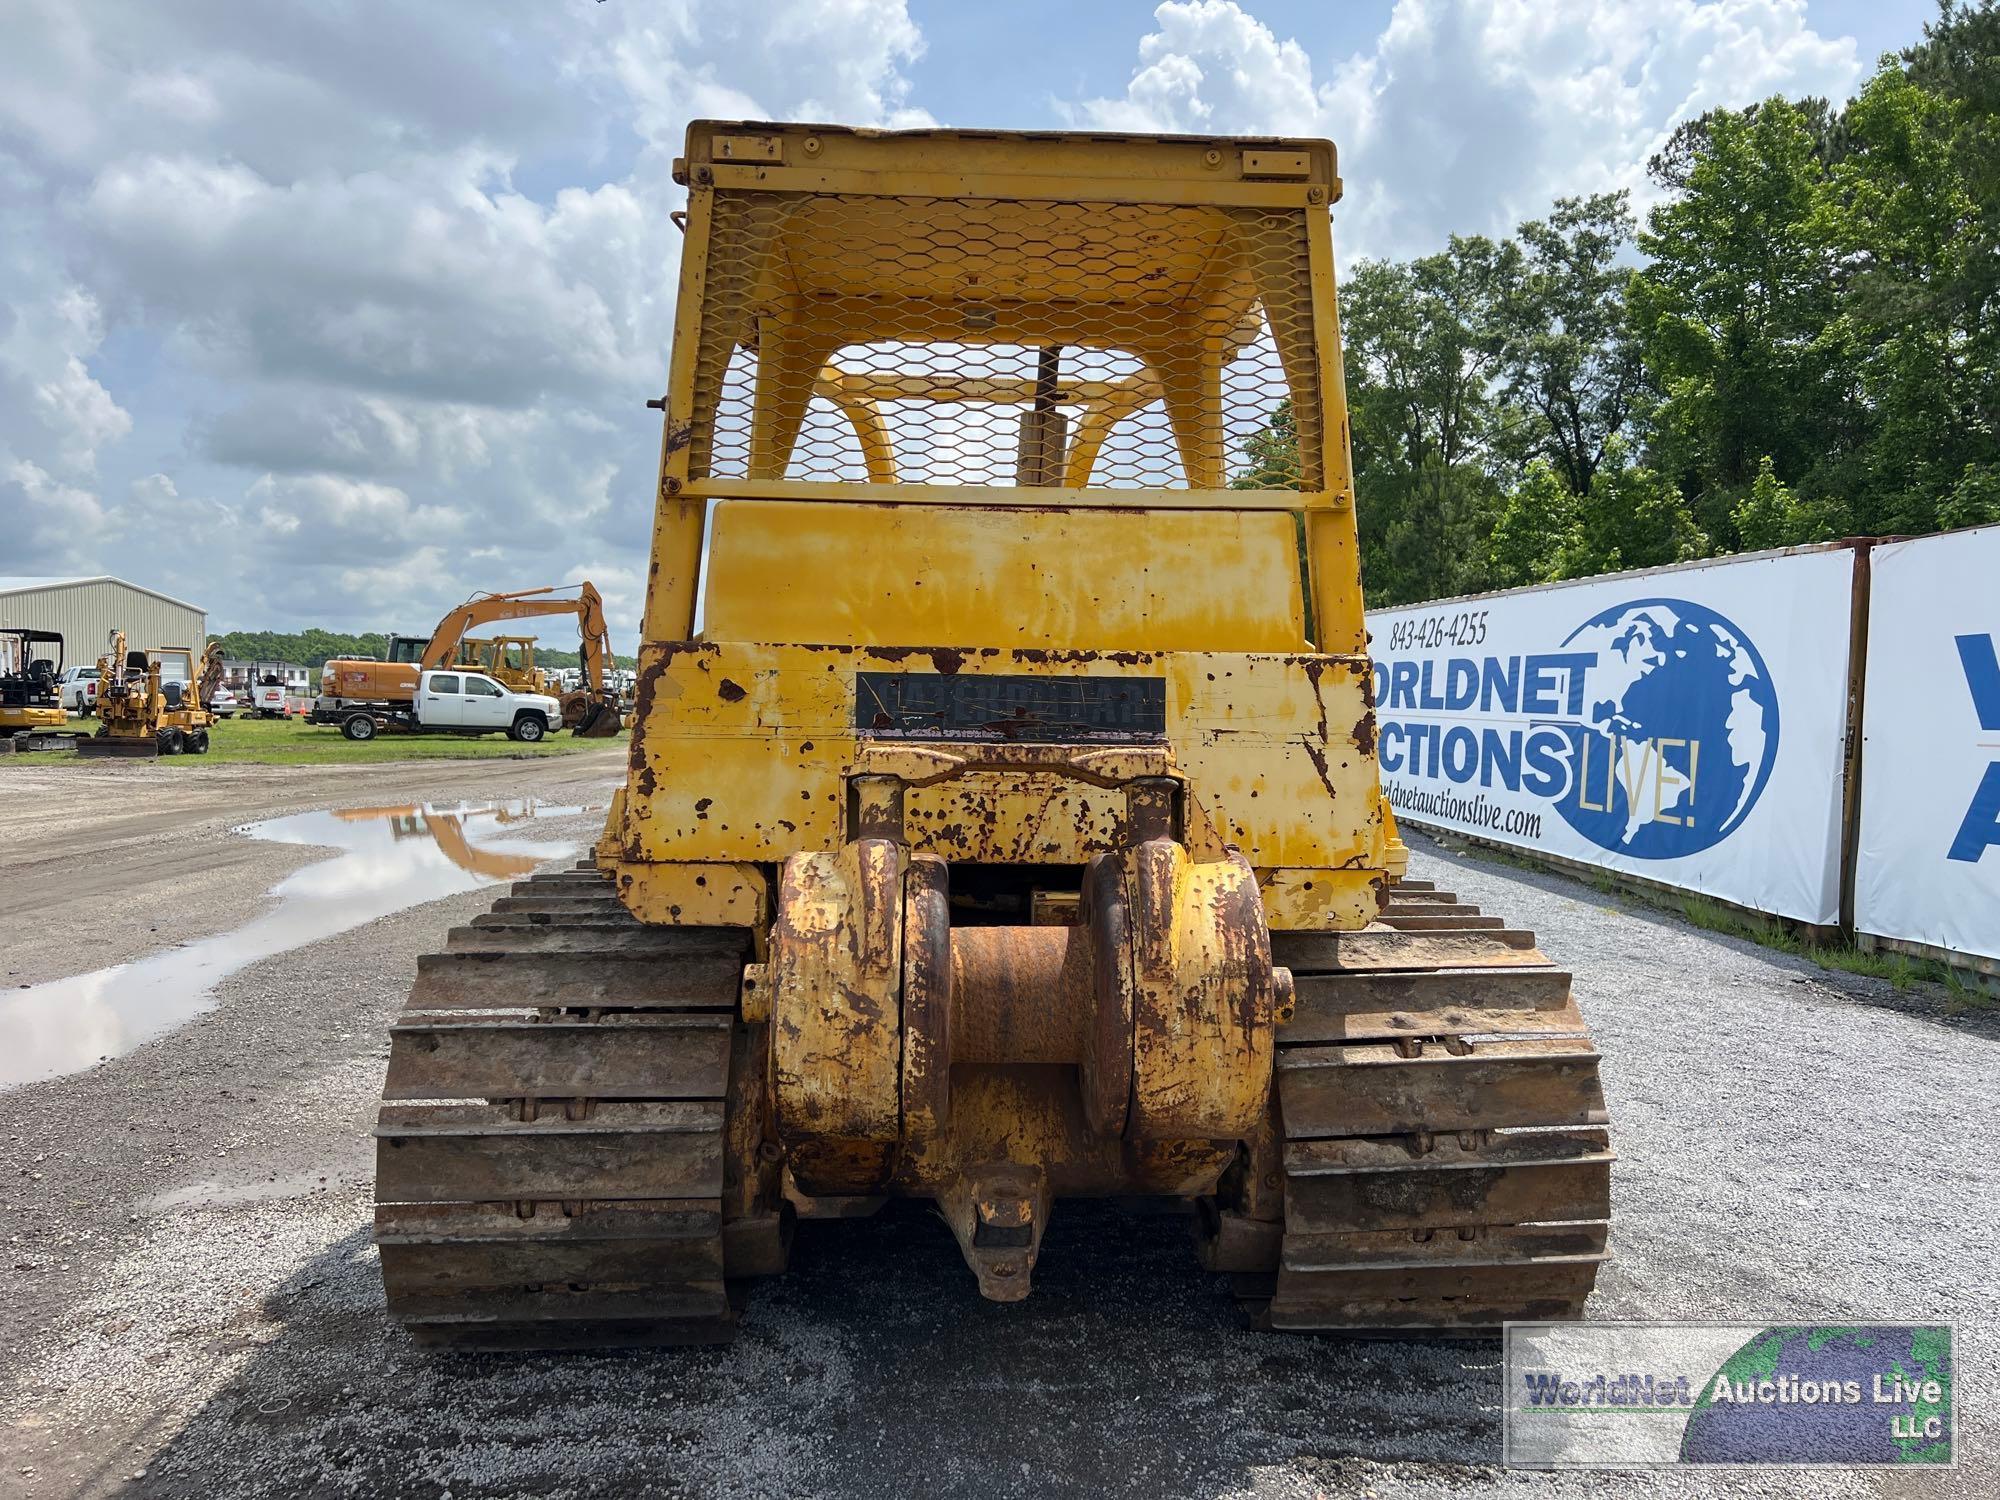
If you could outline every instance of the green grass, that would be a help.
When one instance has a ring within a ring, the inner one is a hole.
[[[369,742],[350,742],[334,726],[314,725],[302,719],[266,720],[235,718],[218,722],[211,731],[211,749],[206,756],[181,758],[188,764],[214,763],[293,764],[315,765],[449,759],[548,758],[625,745],[624,736],[588,740],[560,731],[535,744],[518,743],[499,733],[477,737],[406,734],[385,731]]]
[[[460,760],[506,758],[550,758],[627,745],[625,736],[586,740],[561,731],[536,744],[516,743],[500,733],[477,737],[399,734],[386,731],[370,742],[348,742],[336,727],[314,725],[302,719],[264,720],[233,718],[220,721],[211,728],[211,750],[205,755],[186,755],[162,758],[161,765],[193,769],[220,764],[308,765],[367,764],[422,760]],[[75,758],[65,752],[42,752],[17,758],[23,762]],[[81,733],[95,733],[96,721],[71,718],[69,727]]]
[[[1690,923],[1705,930],[1747,940],[1767,948],[1806,958],[1820,967],[1887,981],[1898,992],[1906,992],[1919,982],[1939,983],[1952,993],[1953,1010],[1995,1003],[1991,996],[1968,984],[1956,970],[1940,962],[1884,950],[1866,950],[1847,942],[1814,943],[1779,919],[1752,915],[1700,895],[1682,896],[1678,908]]]

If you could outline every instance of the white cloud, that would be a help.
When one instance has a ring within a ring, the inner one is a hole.
[[[367,566],[343,568],[337,574],[338,591],[354,600],[368,617],[385,623],[362,627],[413,633],[419,624],[432,623],[464,595],[454,595],[433,611],[419,601],[436,598],[435,581],[450,572],[450,559],[442,546],[424,546],[404,555],[382,559]]]
[[[204,125],[218,118],[222,109],[215,90],[209,81],[192,72],[175,70],[144,74],[131,81],[126,95],[134,105],[159,117],[191,125]]]
[[[466,534],[470,515],[464,508],[445,504],[422,504],[396,486],[326,475],[266,476],[253,483],[246,492],[246,511],[254,515],[258,525],[284,535],[301,535],[309,540],[313,561],[346,563],[377,557],[395,558],[409,537],[454,540]]]
[[[104,340],[99,303],[50,253],[32,218],[0,214],[0,454],[29,455],[69,476],[87,476],[94,471],[98,450],[124,437],[131,426],[130,416],[91,374],[87,363]],[[46,185],[21,163],[0,151],[0,202],[34,197]]]
[[[35,218],[0,212],[0,525],[9,571],[63,570],[75,564],[104,510],[94,490],[100,453],[128,435],[132,418],[88,368],[104,337],[98,302],[49,251]],[[24,164],[0,150],[0,205],[44,192],[46,184]]]
[[[68,467],[84,473],[95,469],[97,449],[122,437],[130,430],[131,420],[106,389],[91,376],[81,356],[67,352],[34,388],[34,406],[45,426],[56,438],[58,452]],[[64,300],[87,302],[87,295],[73,290]]]
[[[111,570],[127,574],[138,568],[166,565],[193,570],[202,568],[202,560],[219,541],[225,546],[236,539],[243,520],[239,509],[205,495],[186,495],[170,476],[157,472],[135,479],[127,486],[125,498],[106,512],[100,533],[110,545],[115,561]],[[206,578],[212,589],[203,598],[211,607],[224,602],[212,590],[215,579]]]
[[[1450,232],[1505,232],[1559,195],[1623,188],[1648,201],[1644,163],[1678,123],[1717,105],[1739,106],[1776,93],[1846,95],[1861,74],[1852,39],[1821,37],[1808,26],[1802,0],[1399,0],[1372,51],[1317,62],[1233,0],[1170,0],[1158,7],[1125,94],[1065,105],[1072,119],[1102,128],[1330,136],[1339,147],[1346,195],[1335,216],[1343,255],[1404,255],[1438,248]]]
[[[683,201],[666,171],[689,117],[766,115],[896,127],[930,123],[909,73],[927,43],[902,0],[694,0],[348,1],[336,7],[244,5],[233,0],[11,0],[0,62],[0,531],[16,570],[111,567],[212,607],[219,626],[421,627],[468,593],[592,577],[628,647],[642,603],[659,427],[641,403],[664,387],[679,243],[667,215]],[[1350,194],[1337,213],[1343,255],[1427,250],[1452,229],[1505,229],[1557,193],[1637,183],[1640,163],[1678,118],[1776,90],[1843,93],[1858,74],[1851,44],[1814,35],[1795,0],[1402,0],[1375,46],[1350,58],[1313,57],[1230,0],[1162,4],[1123,94],[1056,107],[1092,127],[1333,135]]]
[[[620,29],[609,47],[609,70],[633,102],[633,127],[653,144],[670,149],[678,145],[689,118],[782,118],[911,128],[931,123],[929,114],[908,104],[909,84],[901,69],[922,55],[924,41],[903,0],[770,0],[764,4],[717,5],[697,0],[670,0],[664,4],[616,7]]]
[[[150,156],[113,162],[93,182],[81,213],[109,279],[185,340],[211,373],[233,379],[311,380],[341,389],[508,406],[531,405],[558,388],[589,397],[655,372],[667,324],[633,289],[651,283],[669,256],[671,227],[623,185],[561,192],[548,208],[504,187],[504,163],[474,148],[446,155],[412,158],[343,177],[315,176],[284,184],[268,182],[240,164]]]
[[[1139,41],[1139,62],[1123,99],[1091,101],[1082,108],[1092,124],[1114,129],[1186,132],[1301,133],[1296,127],[1280,131],[1266,121],[1318,119],[1320,104],[1310,57],[1296,41],[1280,40],[1265,24],[1230,0],[1170,0],[1155,11],[1156,30]]]
[[[553,581],[581,554],[642,579],[650,531],[658,421],[641,403],[664,387],[679,242],[668,215],[682,200],[666,169],[691,115],[765,113],[866,124],[917,123],[904,70],[924,46],[902,0],[522,4],[499,10],[487,0],[355,0],[334,9],[142,0],[13,0],[0,66],[0,508],[16,566],[111,566],[212,606],[222,626],[361,625],[433,618],[475,589],[513,589]],[[637,630],[637,584],[619,590],[620,630]]]
[[[145,505],[169,504],[179,498],[179,489],[170,477],[162,473],[154,473],[135,481],[130,488],[135,501]]]
[[[96,0],[84,7],[65,0],[10,0],[6,48],[0,48],[0,134],[14,133],[40,158],[84,174],[132,150],[240,161],[262,177],[280,180],[330,167],[432,150],[476,138],[503,152],[521,149],[552,132],[582,136],[594,102],[548,77],[550,66],[598,41],[602,29],[586,0],[519,6],[500,16],[490,0],[428,0],[421,6],[366,0],[335,6],[257,6],[230,0]]]
[[[93,491],[63,483],[30,460],[15,458],[0,462],[0,509],[4,509],[7,523],[10,565],[30,573],[62,569],[80,554],[79,545],[103,525],[106,511]]]

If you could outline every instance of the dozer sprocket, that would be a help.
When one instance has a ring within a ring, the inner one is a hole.
[[[1279,1034],[1272,1140],[1252,1146],[1249,1168],[1279,1224],[1227,1213],[1227,1246],[1210,1263],[1231,1271],[1259,1327],[1392,1336],[1487,1333],[1507,1321],[1578,1318],[1606,1253],[1611,1153],[1597,1056],[1563,973],[1538,950],[1532,937],[1420,881],[1396,884],[1381,921],[1358,933],[1274,933],[1274,959],[1294,974],[1297,1010]]]
[[[450,932],[443,951],[424,955],[406,1009],[394,1024],[377,1138],[376,1230],[389,1311],[421,1341],[476,1349],[726,1342],[734,1333],[725,1275],[782,1268],[776,1214],[751,1215],[762,1101],[753,1077],[763,1038],[735,1018],[747,934],[739,929],[679,929],[638,924],[596,872],[583,867],[522,881],[488,913]]]

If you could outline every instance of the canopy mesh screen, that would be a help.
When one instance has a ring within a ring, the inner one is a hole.
[[[691,478],[928,484],[1317,489],[1321,402],[1305,220],[1300,209],[721,191],[714,193],[694,394]]]

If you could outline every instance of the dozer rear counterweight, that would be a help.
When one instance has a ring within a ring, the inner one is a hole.
[[[396,1029],[379,1135],[378,1232],[391,1310],[422,1338],[492,1347],[718,1340],[731,1332],[734,1284],[783,1270],[795,1216],[865,1212],[891,1195],[934,1201],[987,1298],[1027,1297],[1045,1225],[1065,1197],[1155,1195],[1192,1206],[1199,1254],[1269,1328],[1396,1332],[1578,1316],[1605,1251],[1610,1151],[1596,1057],[1564,975],[1523,934],[1412,880],[1379,786],[1327,212],[1341,190],[1325,141],[854,132],[823,127],[696,123],[679,170],[690,194],[629,774],[589,867],[530,880],[427,958]]]

